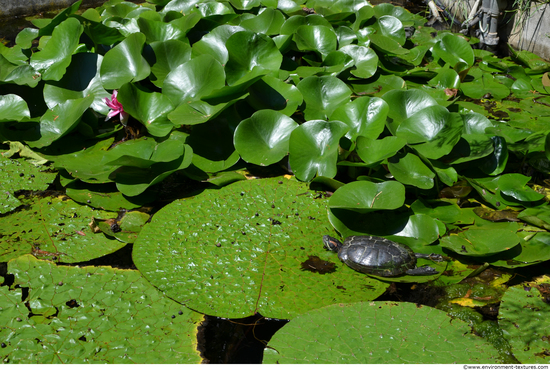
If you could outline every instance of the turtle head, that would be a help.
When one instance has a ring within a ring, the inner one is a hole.
[[[335,252],[337,252],[342,248],[342,244],[339,240],[328,235],[324,235],[323,237],[323,241],[324,247],[328,250]]]

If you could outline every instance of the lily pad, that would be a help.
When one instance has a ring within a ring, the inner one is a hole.
[[[103,233],[95,233],[88,227],[92,217],[101,218],[109,218],[116,217],[116,213],[94,210],[86,206],[81,206],[64,196],[58,197],[47,197],[38,199],[27,208],[3,217],[0,227],[0,260],[4,262],[24,254],[32,253],[39,258],[69,263],[85,261],[100,257],[122,248],[125,244],[113,239],[106,238]]]
[[[504,295],[501,302],[499,312],[499,324],[502,328],[505,338],[510,342],[514,356],[523,363],[531,363],[548,364],[549,359],[550,347],[547,339],[550,328],[550,309],[547,301],[549,292],[550,280],[546,275],[533,281],[520,284],[509,288]]]
[[[360,302],[351,304],[337,304],[310,311],[297,317],[287,324],[273,336],[264,352],[264,363],[322,364],[439,364],[462,363],[494,363],[498,356],[497,350],[485,340],[473,334],[467,323],[450,317],[444,312],[433,308],[406,302]],[[311,340],[312,335],[316,340]]]
[[[0,287],[0,356],[4,362],[30,364],[65,363],[147,363],[151,364],[168,363],[199,363],[203,360],[198,352],[196,332],[203,316],[184,307],[168,298],[145,280],[138,271],[91,266],[83,267],[59,266],[27,255],[8,262],[8,273],[15,277],[16,288]]]
[[[248,316],[258,312],[267,317],[287,319],[334,301],[349,302],[375,298],[383,292],[386,285],[343,266],[334,253],[324,250],[321,237],[332,229],[326,220],[326,201],[314,199],[315,195],[302,183],[281,178],[237,182],[218,190],[207,190],[195,197],[176,201],[157,212],[150,223],[145,226],[134,245],[133,259],[137,267],[149,281],[177,301],[184,302],[192,309],[212,315],[235,318]]]

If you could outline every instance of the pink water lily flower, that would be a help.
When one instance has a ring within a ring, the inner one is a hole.
[[[123,125],[125,125],[129,117],[128,113],[124,111],[122,104],[117,100],[118,91],[114,89],[111,99],[107,98],[103,98],[105,103],[111,110],[108,114],[105,120],[106,121],[111,118],[120,113],[120,120]]]

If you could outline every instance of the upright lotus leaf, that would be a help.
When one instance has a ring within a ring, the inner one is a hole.
[[[501,252],[509,250],[519,244],[519,239],[516,233],[520,226],[515,222],[503,222],[495,223],[487,222],[479,226],[473,226],[462,232],[456,235],[451,235],[443,237],[440,241],[442,246],[449,249],[458,254],[473,257],[481,257],[494,255]]]
[[[26,118],[30,118],[30,112],[27,104],[25,100],[19,96],[15,94],[9,94],[5,95],[0,95],[0,122],[15,121],[20,121]]]
[[[205,172],[219,172],[227,169],[237,163],[240,158],[239,153],[236,151],[233,143],[234,131],[228,124],[224,117],[222,118],[218,117],[211,121],[195,126],[186,143],[193,149],[193,154],[192,163],[201,170]]]
[[[256,7],[260,6],[260,0],[231,0],[230,2],[236,9],[243,10],[249,10],[255,7]]]
[[[279,161],[288,154],[289,146],[290,133],[299,126],[289,117],[281,113],[270,110],[262,110],[254,113],[251,117],[240,122],[235,131],[234,138],[234,144],[236,149],[245,161],[263,166],[269,165]]]
[[[223,66],[213,57],[207,54],[203,54],[193,58],[172,70],[165,78],[163,88],[163,94],[171,100],[176,107],[181,103],[199,99],[210,94],[215,90],[220,89],[225,86],[225,74]]]
[[[545,275],[530,282],[526,282],[509,288],[505,293],[500,304],[499,315],[499,325],[503,330],[505,338],[511,343],[512,353],[521,363],[532,363],[547,364],[550,347],[546,338],[550,327],[549,314],[549,309],[547,301],[550,279]]]
[[[298,49],[304,51],[316,51],[325,56],[329,53],[336,50],[337,46],[337,37],[332,27],[329,27],[321,25],[302,25],[297,28],[294,34],[293,39]]]
[[[281,65],[283,59],[282,55],[271,38],[262,34],[258,34],[248,31],[242,31],[234,34],[227,39],[226,44],[229,57],[225,67],[228,86],[237,85],[273,71],[278,71]]]
[[[55,106],[44,114],[40,120],[40,124],[39,128],[41,137],[34,141],[28,140],[27,142],[31,147],[41,148],[49,145],[53,142],[59,139],[73,130],[78,124],[83,113],[89,108],[93,101],[93,96],[88,96],[83,98],[68,100]]]
[[[386,284],[360,274],[342,265],[334,253],[324,250],[321,236],[332,231],[326,219],[326,201],[315,197],[305,184],[281,177],[268,179],[235,182],[219,190],[206,190],[195,197],[177,200],[157,212],[150,223],[145,225],[133,247],[133,259],[140,272],[153,284],[177,301],[185,301],[187,306],[197,311],[223,317],[244,317],[257,313],[268,317],[289,319],[315,308],[321,307],[332,301],[349,302],[374,299],[384,291]]]
[[[391,90],[382,96],[382,98],[392,109],[388,112],[388,116],[396,122],[396,126],[406,119],[413,115],[415,113],[427,107],[431,106],[438,105],[437,101],[425,92],[421,90],[413,89],[408,90]]]
[[[117,89],[126,83],[134,81],[139,81],[144,79],[149,76],[151,70],[149,65],[141,53],[146,39],[144,34],[137,32],[129,35],[120,43],[108,51],[105,55],[100,70],[102,83],[105,89]]]
[[[203,36],[200,40],[193,44],[192,51],[194,56],[197,55],[208,54],[215,58],[220,64],[225,65],[229,58],[229,53],[226,46],[227,41],[234,33],[246,30],[242,27],[224,24],[217,27],[207,34]]]
[[[167,116],[175,107],[168,97],[163,94],[156,92],[147,92],[132,83],[126,83],[119,89],[117,98],[124,108],[124,111],[141,122],[152,136],[163,137],[170,133],[173,128],[173,124],[168,120]]]
[[[179,40],[167,40],[169,41],[158,42],[154,42],[150,44],[155,56],[155,63],[152,65],[151,70],[153,77],[151,75],[151,81],[158,87],[162,87],[166,76],[174,69],[191,59],[191,48],[189,44]]]
[[[7,213],[13,210],[22,204],[17,198],[14,193],[20,190],[45,190],[54,180],[57,174],[54,172],[43,172],[48,167],[38,167],[21,158],[13,159],[8,158],[1,152],[0,159],[0,176],[2,180],[0,183],[0,214]]]
[[[404,205],[405,197],[405,188],[400,182],[394,181],[389,181],[378,183],[367,181],[355,181],[344,185],[335,191],[329,202],[329,206],[331,209],[345,209],[354,211],[360,213],[366,213],[377,210],[390,209],[396,209]]]
[[[310,14],[306,16],[298,15],[294,15],[288,18],[285,22],[281,28],[280,33],[282,35],[293,35],[296,31],[301,25],[316,25],[325,26],[331,29],[332,25],[326,18],[321,15],[317,14]]]
[[[482,160],[483,162],[480,164],[479,168],[488,175],[495,176],[501,174],[505,169],[508,159],[508,151],[506,141],[505,139],[499,136],[494,136],[490,138],[493,142],[494,148],[493,152]]]
[[[16,288],[10,289],[6,286],[0,287],[0,340],[3,344],[0,349],[0,356],[12,363],[35,364],[132,363],[200,363],[202,359],[197,349],[197,329],[204,317],[171,300],[144,279],[140,273],[134,270],[125,270],[108,267],[87,266],[83,267],[61,266],[26,255],[9,262],[8,271],[15,279]]]
[[[279,10],[275,9],[268,8],[264,8],[261,13],[254,17],[245,20],[240,23],[240,26],[248,30],[256,33],[260,33],[268,35],[275,35],[279,34],[280,29],[285,20],[285,18]]]
[[[351,94],[349,87],[341,80],[333,76],[311,76],[305,78],[297,84],[297,88],[299,89],[303,96],[306,106],[304,113],[306,120],[321,119],[325,119],[331,116],[334,111],[345,102],[349,101]]]
[[[449,64],[456,72],[460,72],[470,67],[474,64],[474,53],[472,48],[468,42],[464,38],[451,33],[447,33],[434,45],[432,49],[435,56],[442,59],[444,62]]]
[[[456,144],[460,139],[463,129],[463,121],[461,117],[458,113],[451,113],[444,107],[440,105],[434,105],[422,109],[400,123],[396,130],[396,136],[407,140],[407,144],[420,144],[413,146],[417,151],[427,158],[436,159],[449,154]]]
[[[369,78],[373,76],[376,72],[378,68],[378,56],[375,51],[365,46],[353,45],[347,45],[340,48],[339,50],[343,52],[352,57],[355,63],[355,69],[351,69],[351,74],[359,78]]]
[[[463,129],[463,134],[485,134],[487,128],[492,128],[496,126],[486,117],[479,113],[473,112],[467,112],[465,113],[460,113],[464,122]]]
[[[398,182],[408,185],[412,185],[422,189],[430,189],[433,187],[435,174],[427,167],[419,157],[411,153],[404,155],[397,155],[388,160],[388,169]]]
[[[116,213],[94,210],[86,206],[81,206],[64,196],[37,199],[26,208],[3,217],[0,227],[0,259],[4,262],[21,255],[31,253],[38,258],[54,260],[67,263],[73,263],[85,261],[100,257],[122,248],[124,244],[112,239],[108,239],[101,233],[96,234],[88,227],[92,217],[107,219],[117,217]]]
[[[378,32],[382,35],[388,38],[402,46],[405,42],[406,39],[405,30],[401,21],[397,18],[393,16],[389,15],[384,15],[379,17],[372,27]]]
[[[535,202],[540,200],[544,198],[544,194],[539,193],[527,186],[527,184],[531,178],[517,173],[513,174],[506,174],[499,176],[498,181],[498,188],[502,194],[513,198],[519,201],[524,202]]]
[[[110,94],[102,87],[99,71],[103,58],[100,54],[86,53],[78,53],[73,56],[72,61],[63,77],[57,82],[48,82],[44,87],[44,100],[50,109],[68,100],[82,98],[92,95],[94,99],[90,107],[97,112],[106,115],[110,111],[104,101],[105,98],[110,98]]]
[[[264,76],[262,79],[257,81],[248,88],[249,94],[246,100],[251,106],[257,110],[268,109],[276,110],[284,114],[289,116],[296,112],[297,107],[304,101],[301,93],[293,84],[287,83],[277,78],[270,76]]]
[[[339,139],[347,132],[348,127],[345,123],[338,121],[332,121],[312,120],[304,123],[297,128],[293,130],[290,136],[289,154],[289,163],[297,178],[303,181],[310,181],[316,176],[323,176],[331,178],[335,176],[337,172],[336,162],[338,157]]]
[[[472,330],[466,322],[449,317],[444,311],[408,302],[361,302],[349,304],[340,303],[307,312],[294,319],[275,334],[264,351],[264,363],[321,364],[439,364],[462,363],[495,363],[499,356],[498,352],[488,341],[473,334]]]
[[[455,70],[451,69],[441,69],[435,77],[428,81],[429,84],[437,88],[452,89],[458,89],[460,85],[460,78],[458,74]]]
[[[393,156],[402,148],[406,145],[406,140],[395,136],[388,136],[378,140],[368,138],[363,136],[357,137],[356,148],[357,153],[363,162],[368,165],[380,163],[383,160]]]
[[[330,119],[344,122],[349,126],[349,130],[345,136],[354,142],[359,135],[367,138],[376,139],[384,131],[387,116],[389,111],[389,106],[384,100],[374,97],[359,97],[348,103],[340,106],[330,115]]]
[[[30,66],[41,74],[43,80],[53,80],[57,81],[61,79],[70,63],[72,55],[78,46],[80,36],[83,32],[83,28],[78,20],[73,18],[69,18],[56,26],[48,43],[44,49],[33,54],[30,60]]]
[[[200,16],[196,13],[192,13],[187,16],[179,18],[170,22],[166,22],[154,20],[150,20],[143,17],[140,17],[137,21],[141,33],[143,33],[146,37],[147,42],[150,43],[157,41],[178,40],[185,40],[187,31],[191,27],[200,20]]]

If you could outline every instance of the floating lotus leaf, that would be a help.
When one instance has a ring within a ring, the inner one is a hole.
[[[297,317],[287,324],[273,336],[264,352],[264,363],[321,364],[439,364],[462,363],[495,363],[499,353],[489,342],[473,334],[467,323],[447,316],[445,312],[429,307],[407,302],[360,302],[349,304],[341,303],[310,311]]]
[[[89,225],[93,217],[105,219],[117,217],[116,213],[94,210],[86,206],[81,206],[64,196],[59,197],[47,197],[38,199],[26,208],[3,217],[0,226],[0,261],[7,261],[23,254],[32,253],[40,258],[69,263],[85,261],[106,255],[122,248],[125,244],[113,239],[106,238],[103,233],[94,233]]]
[[[499,325],[503,330],[505,338],[511,343],[513,356],[523,363],[536,363],[545,364],[549,363],[550,346],[548,340],[548,334],[550,330],[550,309],[548,302],[550,279],[545,275],[533,281],[510,287],[503,296],[499,311]]]
[[[332,231],[326,219],[326,201],[320,199],[303,184],[291,179],[273,178],[261,180],[241,181],[217,190],[207,190],[193,198],[178,200],[160,210],[143,229],[134,245],[133,258],[135,264],[148,280],[172,298],[199,312],[225,317],[245,317],[258,312],[267,317],[290,319],[298,314],[335,302],[353,302],[377,297],[385,290],[385,284],[358,273],[342,264],[334,253],[323,249],[322,236]]]
[[[0,154],[0,214],[10,212],[22,203],[15,197],[14,192],[20,190],[45,190],[55,178],[57,174],[56,172],[44,172],[49,168],[45,167],[38,167],[21,158],[17,159],[6,158]]]
[[[132,270],[123,270],[106,267],[82,267],[60,266],[26,255],[9,262],[8,273],[14,275],[16,288],[11,289],[7,286],[0,287],[0,357],[4,362],[25,364],[70,363],[82,364],[87,363],[146,363],[150,364],[171,363],[200,363],[202,359],[197,350],[197,328],[202,320],[202,316],[169,299],[146,281],[139,272]]]

